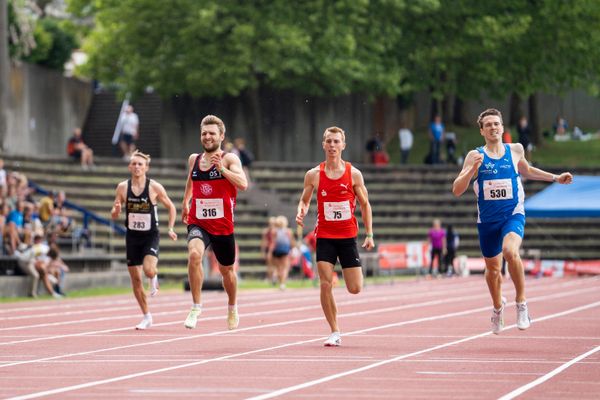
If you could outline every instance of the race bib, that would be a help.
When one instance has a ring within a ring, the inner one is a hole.
[[[341,221],[350,219],[351,215],[350,202],[348,200],[340,202],[324,202],[324,215],[326,221]]]
[[[496,179],[492,180],[488,180],[484,181],[484,200],[504,200],[513,198],[512,183],[511,179]]]
[[[143,214],[137,213],[129,213],[128,216],[128,227],[130,230],[141,231],[149,231],[151,227],[151,214],[147,213]]]
[[[224,212],[223,199],[219,198],[220,199],[196,199],[196,218],[200,220],[203,219],[216,219],[224,217]]]

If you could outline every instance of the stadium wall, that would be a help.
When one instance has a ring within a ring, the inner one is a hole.
[[[77,79],[64,77],[60,72],[25,63],[21,63],[11,68],[9,80],[10,89],[9,98],[9,111],[7,115],[8,134],[1,145],[3,150],[10,153],[23,155],[34,154],[46,154],[65,155],[66,143],[72,132],[73,128],[83,125],[93,94],[92,85]]]

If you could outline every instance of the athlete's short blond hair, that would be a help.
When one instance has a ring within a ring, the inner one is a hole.
[[[136,149],[132,154],[131,157],[132,158],[136,156],[143,158],[145,161],[146,159],[146,164],[149,165],[151,160],[151,159],[150,155],[144,153]]]
[[[341,135],[342,141],[345,142],[345,134],[344,130],[336,126],[331,126],[333,127],[326,128],[323,135],[323,141],[325,141],[325,139],[328,133],[340,133]]]

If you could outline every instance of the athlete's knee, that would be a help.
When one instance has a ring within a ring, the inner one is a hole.
[[[350,285],[347,285],[347,288],[348,292],[352,294],[356,294],[360,293],[362,289],[362,285],[360,284],[354,284]]]
[[[502,248],[502,252],[504,259],[509,263],[513,263],[519,260],[519,253],[517,248],[506,246]]]
[[[325,291],[329,292],[332,291],[333,287],[332,281],[328,281],[324,280],[321,279],[320,283],[320,287],[321,291]]]
[[[189,260],[189,264],[193,265],[197,265],[201,264],[202,260],[202,253],[198,250],[194,248],[189,250],[189,254],[188,258]]]

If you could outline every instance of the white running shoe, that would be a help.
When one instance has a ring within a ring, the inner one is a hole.
[[[233,330],[237,328],[239,324],[239,315],[237,309],[238,308],[236,308],[228,310],[227,322],[228,328],[229,330]]]
[[[157,295],[159,291],[158,275],[157,274],[151,279],[150,280],[150,296],[153,297]]]
[[[143,330],[147,329],[151,327],[153,322],[152,320],[152,316],[150,315],[146,316],[144,316],[144,317],[140,323],[134,328],[137,330]]]
[[[506,304],[506,298],[502,297],[502,303],[501,307],[498,311],[494,309],[492,311],[491,324],[492,322],[492,331],[494,334],[498,334],[503,330],[504,326],[504,316],[503,316],[505,304]]]
[[[522,302],[524,303],[518,303],[516,304],[517,316],[517,328],[521,330],[524,330],[530,327],[531,323],[531,319],[528,312],[528,307],[526,302]]]
[[[201,309],[196,308],[192,307],[184,323],[184,326],[189,329],[194,329],[196,326],[198,317],[199,317],[201,313]]]
[[[339,332],[332,332],[328,338],[324,343],[325,348],[326,347],[336,347],[341,345],[341,336]]]

